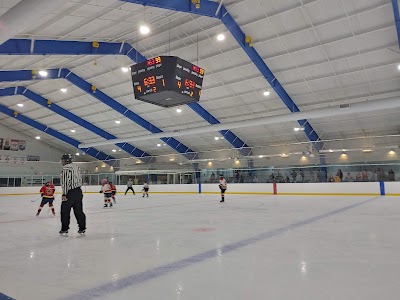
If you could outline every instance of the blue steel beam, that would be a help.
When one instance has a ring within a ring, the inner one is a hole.
[[[278,80],[255,49],[247,43],[245,41],[245,34],[240,27],[229,13],[223,4],[216,15],[219,5],[217,2],[202,0],[198,8],[193,4],[191,0],[172,0],[168,1],[160,0],[120,0],[141,5],[162,8],[170,10],[195,14],[220,19],[224,24],[264,77],[282,100],[291,112],[296,112],[300,111],[299,109]],[[307,120],[299,120],[298,123],[305,128],[305,133],[314,146],[319,151],[324,147],[318,135]]]
[[[56,138],[74,147],[79,149],[78,146],[80,142],[65,135],[51,128],[28,117],[27,117],[0,104],[0,112],[18,120],[25,124],[43,132]],[[115,158],[104,153],[94,148],[87,148],[83,149],[86,153],[99,160],[104,161],[112,167],[116,163]],[[3,90],[1,95],[6,96],[7,91]]]
[[[145,61],[147,58],[145,57],[128,43],[112,43],[100,42],[97,48],[93,47],[93,42],[69,41],[37,40],[39,41],[25,40],[14,40],[16,39],[8,41],[2,45],[0,45],[0,54],[17,55],[56,55],[54,54],[63,55],[126,55],[133,61],[137,63]],[[243,156],[251,155],[252,151],[251,148],[232,132],[228,130],[226,131],[220,131],[220,132],[232,146],[240,150]],[[188,106],[202,117],[206,121],[211,124],[219,124],[220,122],[199,104],[195,103]],[[178,142],[177,144],[174,139],[170,142],[174,144],[174,147],[180,147]],[[26,75],[26,78],[30,77],[29,70]],[[53,73],[53,75],[46,76],[50,78],[55,78]]]
[[[17,95],[22,95],[29,99],[46,108],[83,127],[92,132],[108,140],[116,139],[117,137],[103,130],[87,121],[68,111],[47,99],[28,89],[22,86],[14,87],[14,93],[8,96]],[[148,163],[152,162],[153,158],[152,156],[137,148],[127,143],[115,144],[129,154],[141,159],[143,162]],[[0,94],[4,91],[5,93],[9,92],[10,87],[6,89],[1,89],[0,90]]]
[[[394,16],[397,33],[398,39],[399,47],[400,49],[400,16],[399,5],[398,0],[392,0],[392,4]]]
[[[123,115],[150,132],[155,133],[159,133],[163,131],[141,117],[98,89],[92,90],[93,85],[83,79],[68,69],[48,69],[46,77],[41,76],[32,70],[4,71],[0,71],[0,82],[6,81],[23,81],[34,80],[55,79],[62,78],[67,80],[84,91]],[[198,154],[174,138],[162,138],[162,140],[173,149],[190,160],[196,158]]]

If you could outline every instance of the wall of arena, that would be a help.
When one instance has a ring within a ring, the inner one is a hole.
[[[293,195],[338,196],[378,196],[382,194],[389,196],[400,196],[400,182],[385,182],[382,187],[379,182],[353,182],[349,183],[289,183],[277,184],[277,195]],[[200,191],[203,194],[219,194],[219,189],[217,184],[203,184],[200,186],[197,184],[184,184],[180,185],[150,185],[150,193],[157,194],[199,194]],[[263,195],[274,195],[274,190],[273,184],[267,183],[233,184],[228,184],[227,195],[232,194]],[[30,195],[39,193],[40,187],[0,187],[0,196],[23,195],[25,194]],[[101,187],[97,186],[84,186],[82,190],[86,193],[98,193]],[[124,194],[126,186],[117,186],[118,194]],[[135,192],[140,194],[143,186],[134,186]],[[56,187],[56,193],[59,194],[61,193],[60,187]]]

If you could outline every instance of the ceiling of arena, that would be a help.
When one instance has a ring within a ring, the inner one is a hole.
[[[400,54],[391,0],[225,0],[223,3],[245,33],[253,37],[254,47],[281,83],[301,111],[369,100],[376,100],[400,96]],[[69,0],[54,13],[45,16],[13,38],[116,42],[128,42],[147,58],[170,53],[200,66],[206,70],[200,104],[221,122],[245,122],[250,119],[291,113],[240,46],[218,19],[138,5],[116,0]],[[143,118],[165,131],[180,130],[210,125],[188,106],[180,107],[183,112],[177,113],[175,108],[166,109],[136,100],[133,95],[130,74],[121,71],[121,67],[134,64],[127,56],[20,56],[0,55],[0,69],[5,70],[24,70],[51,68],[68,68]],[[97,126],[120,138],[151,134],[146,130],[64,79],[0,83],[0,88],[24,86]],[[331,145],[357,137],[361,147],[367,138],[370,144],[399,144],[399,140],[388,136],[400,134],[400,108],[364,114],[308,120],[322,140],[334,140]],[[2,104],[82,142],[97,142],[105,139],[20,95],[0,98]],[[308,140],[303,131],[295,132],[296,122],[277,124],[231,130],[248,145],[257,149],[263,146],[276,145],[286,147],[293,144],[301,151],[309,147]],[[216,132],[176,138],[182,143],[196,151],[208,151],[233,148],[225,139],[215,140]],[[65,151],[77,152],[75,148],[1,113],[0,123],[31,137],[41,135],[42,141]],[[154,156],[177,153],[159,140],[131,143]],[[111,152],[117,146],[99,146],[98,149],[116,157],[129,157],[124,151]],[[0,13],[3,14],[20,1],[4,0],[0,2]],[[147,36],[138,35],[138,26],[144,22],[150,26],[152,32]],[[222,43],[215,38],[222,31],[227,37]],[[282,152],[269,147],[270,154]],[[270,91],[270,96],[264,96],[264,91]],[[60,88],[68,88],[66,93],[61,92]]]

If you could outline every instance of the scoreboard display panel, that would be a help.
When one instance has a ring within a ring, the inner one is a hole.
[[[164,107],[171,107],[199,101],[201,93],[203,80],[205,71],[201,68],[177,57],[171,56],[159,56],[138,64],[131,66],[131,72],[134,92],[136,99]]]

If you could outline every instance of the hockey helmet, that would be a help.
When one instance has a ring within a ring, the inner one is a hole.
[[[102,179],[101,182],[103,185],[108,183],[107,179]]]
[[[62,154],[61,160],[63,164],[68,164],[72,162],[72,155],[70,154],[64,154],[63,156]]]

